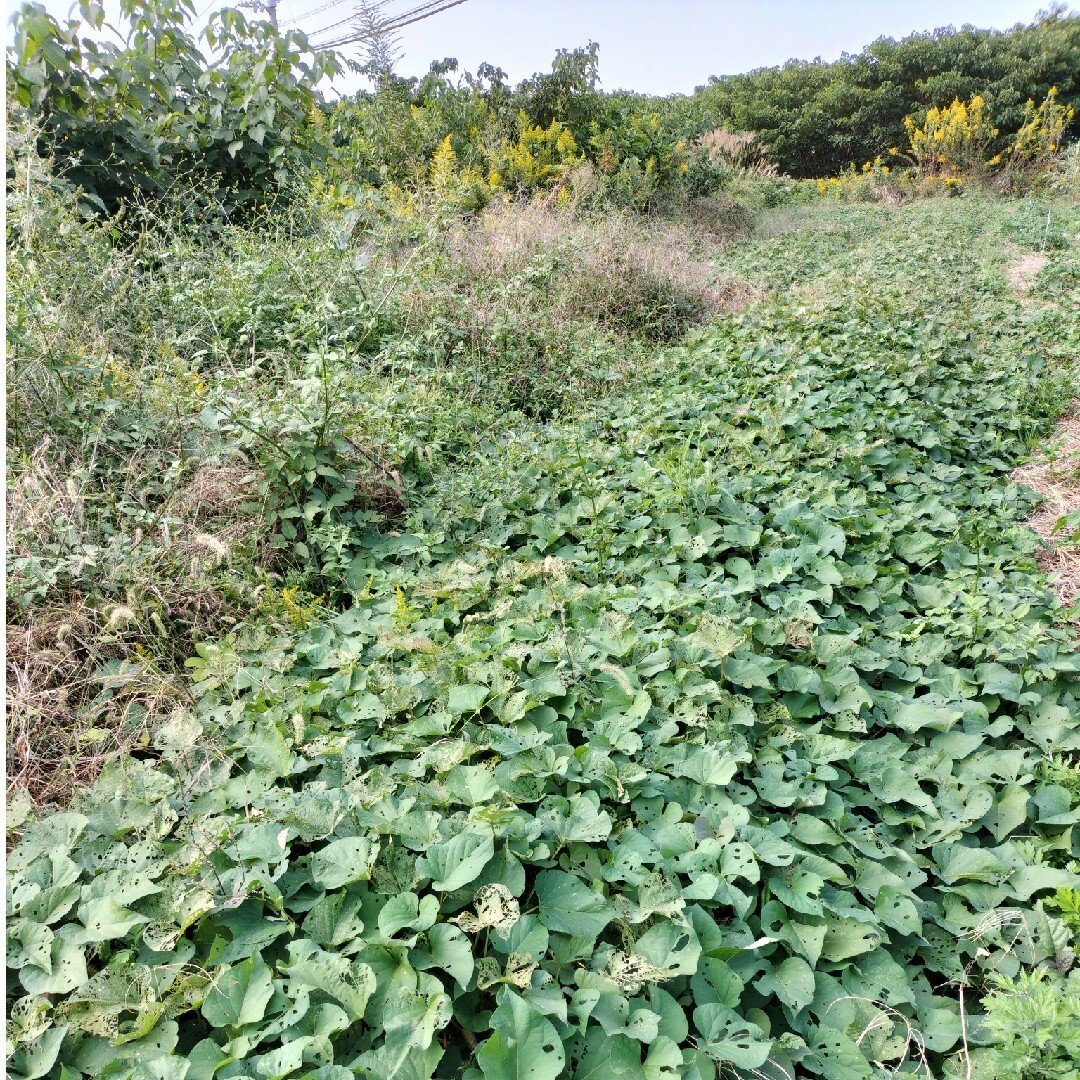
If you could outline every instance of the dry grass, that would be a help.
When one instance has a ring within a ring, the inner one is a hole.
[[[48,547],[67,553],[62,576],[27,608],[10,600],[6,630],[7,758],[10,789],[24,790],[37,805],[64,805],[78,789],[88,786],[111,755],[137,748],[188,697],[181,671],[197,640],[219,635],[240,617],[236,595],[227,595],[220,585],[235,545],[251,541],[258,524],[247,509],[257,477],[250,467],[206,462],[182,478],[151,530],[109,537],[101,533],[87,502],[86,462],[60,462],[56,447],[46,440],[37,446],[8,486],[9,557],[15,560],[8,591],[25,589],[19,560],[39,555]],[[80,561],[98,570],[80,578]]]
[[[749,132],[735,133],[719,128],[706,133],[694,142],[693,146],[703,151],[713,165],[734,171],[740,171],[754,175],[776,177],[779,173],[777,166],[768,161],[765,149],[755,133]]]
[[[1063,516],[1080,508],[1080,413],[1073,411],[1059,421],[1043,452],[1033,461],[1013,472],[1012,479],[1033,489],[1042,497],[1040,507],[1027,523],[1044,541],[1037,555],[1040,566],[1053,578],[1055,595],[1064,607],[1070,608],[1080,600],[1080,546],[1064,542],[1053,530]],[[1013,262],[1005,271],[1006,280],[1021,297],[1026,296],[1038,274],[1048,261],[1047,255],[1028,252]]]
[[[30,554],[59,530],[70,530],[80,535],[83,528],[83,491],[71,469],[58,469],[54,460],[53,441],[47,436],[37,445],[25,465],[8,485],[6,501],[9,543],[9,553],[17,555]]]
[[[230,464],[208,460],[195,468],[177,494],[175,505],[178,515],[194,526],[202,526],[209,522],[235,516],[239,507],[251,499],[253,487],[258,479],[258,472],[248,464]]]
[[[394,299],[407,327],[421,327],[427,357],[463,376],[462,392],[484,402],[503,396],[510,407],[542,419],[611,393],[613,388],[635,378],[651,349],[680,340],[690,329],[756,298],[757,294],[742,282],[718,279],[712,263],[722,246],[710,229],[694,223],[689,216],[644,219],[613,212],[602,214],[536,203],[507,202],[491,206],[476,219],[445,226],[414,251],[414,260]],[[375,267],[391,271],[396,254],[391,248],[372,255]]]
[[[525,273],[537,259],[554,258],[558,282],[551,291],[552,317],[589,319],[616,331],[632,330],[640,320],[641,306],[676,298],[703,319],[725,308],[725,293],[716,290],[711,260],[720,246],[708,231],[694,233],[688,223],[672,220],[651,221],[616,214],[586,219],[539,204],[510,204],[491,207],[475,226],[460,229],[450,238],[449,255],[468,275],[505,282]]]
[[[1068,607],[1080,600],[1080,546],[1062,543],[1061,537],[1052,531],[1062,516],[1080,507],[1080,414],[1074,413],[1060,421],[1048,445],[1054,449],[1052,453],[1044,452],[1039,458],[1013,472],[1013,480],[1033,488],[1042,498],[1042,503],[1028,523],[1044,542],[1038,554],[1039,563],[1045,571],[1053,576],[1055,593],[1062,604]]]
[[[120,606],[107,614],[80,602],[65,610],[58,607],[36,612],[25,624],[6,627],[7,761],[9,791],[24,790],[37,805],[65,805],[78,790],[89,785],[111,755],[146,743],[150,731],[184,699],[185,693],[178,678],[162,672],[138,647],[138,628],[127,621],[128,612]]]

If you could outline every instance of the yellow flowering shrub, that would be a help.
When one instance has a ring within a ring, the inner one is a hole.
[[[932,107],[921,124],[909,115],[904,122],[910,141],[910,152],[922,177],[975,175],[985,170],[985,156],[987,145],[998,133],[998,129],[994,127],[985,100],[978,94],[966,103],[955,98],[951,105],[942,108]]]
[[[520,133],[517,144],[505,142],[488,178],[489,185],[496,190],[523,191],[529,192],[549,188],[564,174],[584,158],[570,130],[555,119],[546,129],[530,123],[526,115],[522,112],[519,117]]]
[[[264,573],[263,577],[266,588],[260,590],[257,612],[265,619],[272,624],[288,626],[296,630],[306,629],[325,613],[323,595],[312,598],[301,597],[299,586],[285,587],[279,590],[273,585],[269,576]]]
[[[1064,135],[1075,116],[1075,109],[1060,103],[1057,98],[1058,89],[1052,86],[1043,102],[1037,106],[1030,98],[1024,107],[1024,121],[1007,152],[1013,162],[1036,168],[1045,168],[1060,149]]]
[[[816,191],[818,196],[842,202],[865,202],[882,200],[894,186],[892,170],[879,155],[872,161],[864,163],[860,170],[853,166],[838,176],[802,182],[809,191]]]
[[[429,177],[433,191],[438,199],[462,211],[477,211],[487,204],[490,194],[488,185],[479,170],[470,166],[458,167],[458,159],[449,134],[442,141],[432,158]]]
[[[444,194],[456,183],[458,175],[456,152],[453,148],[450,135],[447,134],[433,156],[430,171],[430,180],[437,193]]]
[[[327,182],[325,177],[320,172],[313,172],[310,179],[310,196],[314,202],[333,207],[348,208],[355,205],[355,197],[342,189],[336,184]]]

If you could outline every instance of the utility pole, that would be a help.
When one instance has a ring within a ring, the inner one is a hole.
[[[278,28],[278,18],[277,14],[278,0],[246,0],[246,2],[242,2],[239,6],[258,12],[266,12],[270,24],[276,31]]]

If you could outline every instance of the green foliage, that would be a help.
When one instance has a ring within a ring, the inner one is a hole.
[[[250,21],[231,8],[214,15],[198,40],[186,28],[196,11],[190,0],[124,0],[121,9],[130,29],[122,43],[79,34],[103,31],[105,12],[101,5],[85,0],[76,17],[61,24],[39,4],[27,4],[15,15],[16,39],[9,60],[9,80],[17,101],[40,119],[39,150],[53,159],[64,181],[80,190],[95,208],[112,212],[135,196],[159,196],[204,180],[232,201],[249,207],[272,198],[290,172],[318,160],[320,143],[310,137],[307,120],[317,101],[316,83],[339,69],[332,55],[311,50],[301,33],[278,34],[268,23]]]
[[[980,1080],[1043,1080],[1050,1077],[1068,1080],[1076,1076],[1080,1053],[1080,970],[1074,971],[1065,979],[1051,968],[1040,968],[1030,973],[1022,972],[1016,981],[999,980],[996,992],[987,997],[986,1031],[1003,1045],[990,1050],[976,1053],[974,1076]]]
[[[1017,132],[1029,117],[1024,111],[1029,100],[1042,101],[1053,87],[1059,88],[1061,103],[1068,108],[1080,101],[1080,18],[1058,7],[1033,24],[1008,31],[944,28],[899,40],[883,38],[835,62],[793,60],[780,67],[713,79],[696,93],[697,109],[713,118],[712,125],[756,133],[782,171],[798,177],[835,176],[852,162],[861,163],[904,143],[904,117],[982,94],[1002,134],[993,149],[1004,152],[1008,143],[1007,133]],[[1074,118],[1068,130],[1077,134]]]
[[[675,221],[647,225],[625,214],[577,213],[564,209],[500,202],[466,225],[414,216],[409,235],[417,244],[390,308],[403,325],[423,326],[423,334],[405,334],[385,349],[384,360],[395,368],[436,369],[455,382],[459,396],[495,403],[542,419],[572,409],[583,399],[602,397],[633,379],[633,366],[649,347],[677,340],[693,325],[705,320],[719,305],[707,257],[717,247],[699,238],[692,222]],[[375,266],[395,257],[392,241],[374,251]]]
[[[599,46],[591,41],[587,46],[570,50],[558,50],[550,73],[538,73],[518,86],[514,92],[521,108],[533,124],[546,129],[555,121],[565,124],[579,145],[585,144],[599,117],[603,104],[603,97],[596,89],[599,78]]]
[[[1072,543],[1080,543],[1080,510],[1073,510],[1061,517],[1054,525],[1053,532],[1063,534],[1061,542]]]
[[[201,645],[189,664],[191,703],[158,725],[141,754],[112,760],[92,792],[64,812],[28,818],[9,857],[9,1069],[14,1077],[241,1077],[706,1078],[735,1073],[871,1078],[884,1071],[941,1073],[969,1036],[1007,1067],[1066,1070],[1076,1043],[1073,984],[1040,972],[1069,966],[1072,932],[1043,900],[1075,888],[1080,791],[1057,782],[1045,762],[1080,750],[1079,657],[1060,628],[1022,520],[1032,502],[1007,476],[1069,395],[1055,374],[1076,351],[1076,321],[1027,309],[1004,287],[1002,239],[1012,206],[958,202],[818,209],[797,228],[728,250],[718,269],[750,280],[767,298],[648,362],[623,393],[545,424],[488,412],[483,435],[447,454],[448,428],[477,420],[422,364],[374,376],[376,334],[302,375],[296,415],[271,410],[289,380],[252,386],[283,435],[270,491],[337,491],[336,434],[395,430],[399,448],[437,444],[398,521],[362,529],[339,576],[347,602],[295,629],[252,627]],[[984,994],[999,975],[1022,992]]]

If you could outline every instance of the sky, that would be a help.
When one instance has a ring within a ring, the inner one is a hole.
[[[951,24],[1006,29],[1019,22],[1030,23],[1047,3],[1012,0],[466,0],[464,4],[406,28],[400,41],[405,54],[396,69],[400,75],[424,74],[432,60],[453,56],[469,71],[486,61],[506,70],[512,82],[549,69],[556,50],[598,42],[602,87],[658,94],[688,93],[714,75],[729,74],[780,64],[791,58],[833,60],[882,36],[898,37]],[[299,26],[310,32],[349,13],[346,3],[324,15],[299,19]],[[282,19],[298,16],[326,0],[279,0]],[[404,10],[414,5],[406,0],[395,0],[387,10]]]
[[[948,25],[1006,29],[1019,22],[1030,23],[1049,0],[662,0],[467,0],[458,6],[406,28],[400,37],[403,56],[395,69],[402,75],[423,75],[432,61],[455,56],[463,69],[474,70],[485,61],[506,70],[512,83],[549,69],[556,50],[598,42],[601,85],[605,90],[626,89],[655,94],[688,93],[714,76],[781,64],[790,58],[833,60],[882,36],[899,37]],[[278,0],[280,22],[314,33],[350,15],[355,0]],[[349,93],[365,85],[357,76],[339,77],[328,96]],[[416,6],[418,0],[385,0],[387,14],[399,13]],[[55,16],[67,16],[70,0],[43,0]],[[195,0],[201,13],[223,6],[221,0]],[[116,0],[105,0],[106,12],[119,9]]]

